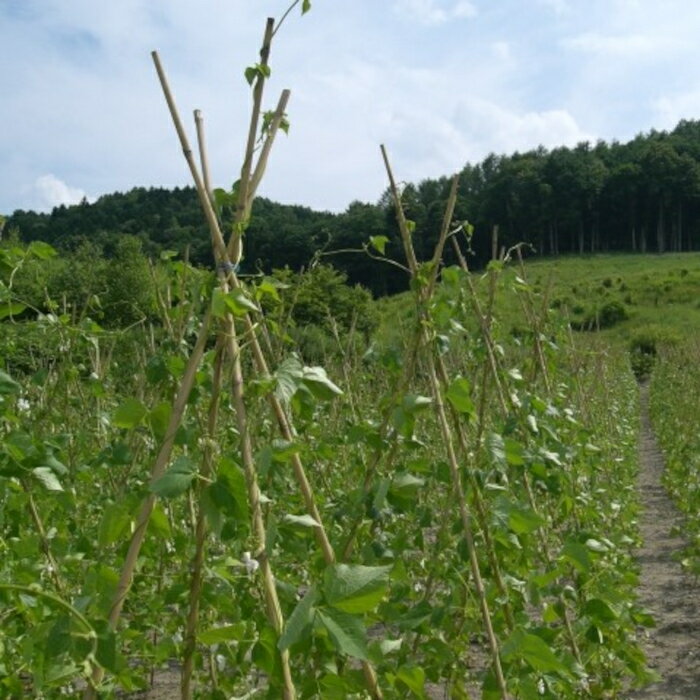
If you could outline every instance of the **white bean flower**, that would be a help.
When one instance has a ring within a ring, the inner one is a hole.
[[[248,574],[254,574],[258,570],[260,565],[258,561],[251,557],[251,552],[243,552],[242,560]]]

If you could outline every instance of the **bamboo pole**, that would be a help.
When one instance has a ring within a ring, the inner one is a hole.
[[[188,361],[175,399],[165,435],[151,472],[150,480],[151,484],[163,475],[171,455],[177,430],[181,423],[199,364],[203,355],[208,335],[211,314],[209,309],[203,318],[195,345]],[[112,600],[108,621],[110,628],[115,630],[120,617],[123,606],[132,584],[135,567],[145,536],[147,527],[156,499],[155,494],[151,493],[142,504],[122,568],[118,584]],[[95,687],[100,684],[104,676],[104,668],[94,664],[92,678]],[[85,700],[94,700],[95,696],[94,688],[88,687],[84,695]]]
[[[199,198],[211,230],[212,240],[217,256],[221,284],[230,283],[233,288],[242,288],[229,258],[228,251],[239,231],[234,220],[234,227],[228,249],[225,245],[211,201],[204,189],[204,182],[199,174],[164,73],[155,51],[154,60],[179,138],[199,194]],[[314,530],[326,563],[332,565],[335,561],[335,555],[316,504],[313,492],[300,458],[295,454],[292,458],[293,470],[308,512],[319,524]],[[233,386],[237,417],[244,415],[245,407],[242,394],[243,383],[242,376],[236,376],[236,364],[240,368],[240,349],[237,344],[235,325],[227,322],[226,334],[229,339],[229,352],[234,361],[234,375]],[[261,569],[266,590],[266,601],[271,622],[277,620],[278,611],[281,620],[281,612],[266,556],[261,552]],[[264,377],[271,376],[257,336],[255,325],[248,314],[243,318],[257,370]],[[274,394],[269,394],[269,400],[282,434],[288,440],[293,440],[295,432],[282,405]],[[244,466],[249,484],[249,494],[252,506],[259,498],[250,482],[255,473],[252,458],[252,447],[249,451],[243,443],[249,436],[247,429],[243,432],[239,426],[242,442]],[[373,698],[382,698],[375,671],[369,662],[363,660],[362,667],[368,687]],[[271,122],[269,138],[270,145],[282,117]],[[245,465],[247,452],[250,452],[250,472]],[[262,170],[259,162],[256,171],[262,178]],[[287,98],[283,96],[280,103],[284,107]],[[252,156],[246,160],[252,162]],[[235,396],[240,390],[240,397]]]
[[[200,501],[195,528],[195,553],[192,560],[189,599],[189,605],[183,642],[183,664],[181,672],[181,700],[191,700],[192,694],[191,682],[194,663],[197,630],[199,622],[199,610],[202,587],[206,536],[206,517]],[[212,380],[212,391],[209,404],[207,423],[207,442],[204,450],[200,472],[203,479],[208,479],[212,473],[215,453],[214,444],[219,408],[219,401],[222,383],[223,344],[219,339],[217,343]],[[201,498],[202,489],[201,484],[197,489]]]
[[[433,353],[426,353],[426,366],[436,415],[447,454],[454,489],[456,493],[462,527],[467,545],[471,572],[480,606],[483,623],[491,652],[492,666],[502,699],[507,700],[509,698],[500,660],[499,644],[492,626],[491,616],[475,547],[469,508],[464,495],[459,465],[454,447],[454,440],[443,401]],[[386,169],[396,210],[396,214],[404,249],[412,276],[416,275],[418,266],[410,234],[386,150],[382,144],[381,151]],[[426,327],[422,324],[425,345],[429,347],[430,341]]]
[[[266,535],[248,420],[243,393],[244,381],[240,361],[240,352],[235,325],[231,314],[227,313],[224,318],[224,329],[222,335],[232,366],[232,391],[240,443],[241,455],[246,480],[253,532],[256,542],[268,620],[278,634],[282,633],[284,622],[270,562],[264,550]],[[200,175],[166,77],[157,53],[153,52],[152,56],[180,143],[191,172],[210,230],[221,290],[224,294],[229,291],[228,278],[237,283],[237,278],[233,269],[212,203],[211,198]],[[294,700],[296,694],[289,664],[289,651],[279,652],[284,686],[283,691],[285,700]],[[203,137],[199,147],[204,148]],[[207,164],[206,153],[202,162]]]

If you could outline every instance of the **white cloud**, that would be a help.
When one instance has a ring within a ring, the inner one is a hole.
[[[561,44],[564,48],[587,53],[626,56],[637,56],[647,54],[655,54],[667,48],[682,48],[677,41],[672,41],[667,37],[660,35],[633,34],[607,35],[591,32],[561,40]]]
[[[448,2],[444,0],[396,0],[394,4],[394,10],[398,13],[427,26],[434,26],[443,24],[452,19],[458,19],[471,18],[477,16],[477,7],[468,0],[460,0],[456,2]]]
[[[652,101],[652,107],[654,115],[654,123],[657,128],[667,129],[671,129],[682,119],[696,119],[700,111],[700,90],[695,89],[671,95],[659,97]]]
[[[700,115],[694,68],[700,59],[700,10],[682,0],[654,4],[646,0],[501,0],[497,3],[459,0],[356,0],[351,3],[317,3],[302,20],[295,11],[275,40],[266,108],[272,107],[281,88],[291,87],[289,136],[278,140],[260,193],[276,200],[338,210],[354,199],[377,200],[386,184],[377,145],[386,142],[401,178],[414,180],[443,175],[489,154],[603,138],[625,138],[653,127],[671,128],[677,118]],[[251,94],[242,76],[243,68],[256,60],[265,16],[280,16],[290,0],[259,0],[253,3],[201,0],[202,11],[193,19],[190,0],[126,0],[108,4],[85,0],[22,0],[8,5],[0,0],[0,27],[11,62],[0,63],[0,163],[0,212],[80,200],[84,191],[97,195],[139,185],[174,186],[191,182],[148,55],[158,48],[193,144],[191,109],[203,109],[215,184],[229,185],[240,166]],[[22,7],[21,18],[6,8]],[[51,172],[54,179],[36,183]]]
[[[463,132],[479,151],[473,155],[481,159],[487,152],[506,153],[533,149],[541,145],[550,148],[562,145],[574,145],[579,142],[593,139],[593,135],[585,131],[577,122],[574,116],[567,111],[562,109],[536,111],[521,110],[509,108],[492,101],[473,99],[461,104],[459,108],[458,121]]]
[[[70,186],[52,174],[46,174],[37,178],[34,184],[34,189],[39,210],[45,210],[62,205],[71,205],[80,203],[87,196],[84,190]]]

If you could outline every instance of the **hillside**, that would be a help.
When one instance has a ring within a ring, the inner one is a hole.
[[[527,255],[552,255],[614,251],[643,252],[686,251],[700,249],[700,121],[681,121],[672,132],[654,131],[625,143],[582,143],[574,148],[537,149],[531,152],[488,156],[479,165],[466,164],[461,173],[455,217],[473,224],[472,267],[480,268],[490,258],[492,232],[497,225],[499,244],[507,247],[522,242],[528,244]],[[247,234],[243,270],[248,273],[287,266],[295,270],[308,265],[319,250],[353,282],[363,284],[377,296],[406,289],[405,275],[360,253],[371,236],[387,237],[386,255],[401,260],[398,231],[388,195],[384,193],[375,204],[351,203],[343,213],[318,212],[302,206],[282,205],[263,198],[257,199]],[[148,254],[170,249],[183,253],[188,247],[191,261],[205,266],[211,263],[209,237],[193,189],[136,188],[128,192],[105,195],[93,203],[57,207],[49,215],[18,210],[6,219],[5,232],[17,231],[23,241],[43,240],[60,249],[73,249],[85,238],[100,244],[109,256],[118,235],[129,234],[140,237]],[[419,257],[428,258],[439,230],[449,182],[447,176],[404,186],[403,201],[407,217],[415,222],[414,244]]]

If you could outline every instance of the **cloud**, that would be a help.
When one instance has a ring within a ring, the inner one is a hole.
[[[647,54],[655,54],[667,48],[679,48],[679,44],[666,37],[659,35],[634,34],[606,35],[591,32],[564,39],[560,43],[563,48],[587,53],[626,56],[635,56]]]
[[[654,123],[657,128],[667,129],[671,129],[682,119],[695,119],[700,112],[700,90],[696,89],[665,96],[659,97],[652,101],[652,108],[654,115]]]
[[[506,153],[533,149],[541,145],[550,148],[562,145],[574,145],[579,142],[593,139],[593,135],[589,133],[578,124],[574,116],[564,109],[542,110],[543,111],[510,109],[491,101],[473,99],[460,105],[457,120],[462,132],[477,146],[478,152],[473,155],[482,158],[487,152]]]
[[[356,0],[351,3],[316,3],[304,18],[293,12],[275,41],[265,109],[272,107],[282,88],[291,88],[289,136],[278,139],[260,193],[273,199],[340,211],[353,199],[376,201],[387,184],[377,146],[386,142],[400,178],[416,180],[448,174],[489,154],[603,138],[624,138],[653,127],[672,127],[675,118],[700,115],[693,68],[700,59],[700,11],[683,0],[668,0],[668,6],[643,0],[502,0],[498,3],[458,0]],[[78,201],[86,191],[94,196],[138,186],[189,185],[190,178],[148,55],[158,49],[193,144],[191,109],[200,108],[205,116],[213,181],[228,186],[237,176],[247,129],[250,91],[241,74],[257,58],[265,15],[280,17],[290,0],[260,0],[252,4],[201,0],[201,12],[193,17],[190,0],[122,0],[108,4],[85,0],[0,0],[0,21],[5,53],[14,59],[0,65],[0,163],[0,211]]]
[[[394,11],[426,26],[435,26],[443,24],[453,19],[463,19],[475,17],[477,13],[477,7],[468,0],[460,0],[456,2],[448,2],[444,0],[396,0],[394,4]]]
[[[79,188],[72,187],[52,174],[46,174],[37,178],[34,184],[34,192],[36,201],[39,210],[49,210],[57,206],[78,204],[87,196],[85,191]]]

